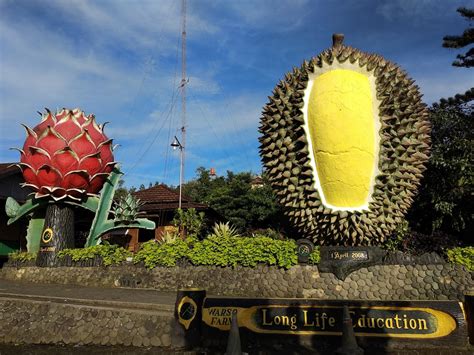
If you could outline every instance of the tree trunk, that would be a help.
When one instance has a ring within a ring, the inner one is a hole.
[[[36,263],[37,266],[54,266],[58,251],[69,248],[74,248],[74,213],[73,208],[65,205],[56,203],[48,205],[45,218],[43,231],[42,232],[40,242],[40,247]]]

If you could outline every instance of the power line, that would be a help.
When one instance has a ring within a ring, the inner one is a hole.
[[[172,95],[170,107],[161,127],[159,129],[155,134],[152,140],[145,150],[141,155],[136,161],[134,165],[127,171],[129,171],[133,170],[148,152],[156,140],[159,134],[167,121],[170,117],[176,102],[177,95],[176,94],[177,90],[175,90]],[[157,124],[158,120],[156,120]]]
[[[138,99],[142,91],[147,78],[153,70],[154,57],[153,52],[147,61],[146,61],[142,79],[135,95],[131,106],[126,117],[126,121],[129,121],[135,111],[137,104]],[[158,32],[159,34],[158,38],[157,43],[163,39],[164,35],[164,26],[166,25],[162,24],[161,28]],[[171,2],[167,12],[168,14],[175,1]],[[134,155],[137,155],[140,151],[140,146]],[[148,135],[146,139],[148,139]]]
[[[192,94],[189,94],[194,100],[195,103],[202,116],[208,125],[212,133],[218,142],[221,143],[220,146],[221,149],[229,160],[234,160],[235,163],[236,159],[231,156],[225,147],[227,146],[226,142],[221,140],[219,136],[216,132],[213,125],[210,122],[207,116],[204,112],[196,97]]]
[[[172,128],[173,119],[170,119],[169,122],[168,132],[167,143],[165,146],[165,159],[163,172],[162,177],[163,175],[163,181],[165,181],[167,177],[168,173],[168,163],[170,146],[169,143],[171,140],[171,126]],[[177,41],[176,49],[175,62],[174,74],[173,83],[173,87],[176,87],[177,75],[178,65],[179,45],[181,40],[181,36],[178,36]]]

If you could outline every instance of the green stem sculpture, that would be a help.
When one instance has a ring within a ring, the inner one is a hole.
[[[96,245],[101,243],[100,236],[113,230],[120,229],[136,228],[149,229],[153,230],[156,227],[154,222],[144,218],[138,218],[127,221],[123,221],[115,219],[108,219],[110,214],[114,195],[122,172],[116,167],[110,174],[104,185],[100,195],[100,198],[96,196],[89,196],[83,202],[65,201],[65,205],[72,205],[81,207],[96,213],[85,245],[87,247]],[[44,225],[44,218],[34,212],[41,208],[45,208],[54,203],[52,200],[29,198],[22,206],[14,199],[8,196],[5,207],[6,213],[9,218],[7,224],[8,226],[27,214],[31,217],[29,224],[27,235],[27,246],[28,252],[38,252],[40,243],[40,238]]]

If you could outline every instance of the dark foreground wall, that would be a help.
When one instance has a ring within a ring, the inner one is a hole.
[[[173,291],[183,287],[197,287],[206,289],[209,295],[280,298],[301,297],[317,299],[416,300],[462,300],[466,292],[474,289],[473,275],[461,266],[448,264],[428,265],[383,265],[373,266],[355,271],[343,281],[328,273],[320,273],[316,266],[296,266],[286,270],[275,267],[261,266],[254,268],[182,267],[147,269],[129,264],[118,267],[58,267],[54,268],[12,267],[7,264],[0,272],[0,289],[2,280],[19,280],[33,282],[108,287],[118,287],[122,286]],[[141,308],[130,300],[127,304],[111,306],[109,301],[102,304],[79,300],[73,304],[56,299],[43,300],[31,298],[2,295],[0,301],[0,343],[29,344],[106,345],[168,348],[172,343],[173,306],[149,304]],[[459,354],[468,353],[461,349]]]
[[[116,309],[99,304],[89,305],[66,304],[49,300],[45,301],[19,299],[0,297],[0,343],[27,344],[60,344],[146,346],[170,347],[171,343],[171,329],[173,317],[173,311],[168,309],[141,309],[122,307]]]
[[[281,269],[277,267],[259,266],[254,268],[197,266],[190,267],[161,267],[150,270],[132,265],[116,267],[66,267],[46,268],[28,267],[16,268],[7,266],[0,270],[0,279],[21,280],[32,282],[70,284],[104,287],[126,287],[149,288],[166,291],[175,291],[179,288],[188,287],[205,288],[209,295],[216,295],[242,297],[266,297],[270,298],[297,297],[320,299],[414,300],[462,300],[465,293],[474,287],[473,274],[460,265],[445,264],[435,265],[379,265],[361,269],[349,274],[343,282],[332,274],[319,272],[317,266],[295,266],[288,270]]]

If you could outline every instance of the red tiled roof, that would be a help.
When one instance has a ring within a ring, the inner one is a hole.
[[[166,186],[162,184],[150,188],[134,192],[133,195],[145,204],[139,209],[148,214],[155,212],[153,211],[168,210],[176,210],[179,206],[179,193],[175,192]],[[205,204],[197,203],[192,201],[189,197],[182,195],[182,208],[185,209],[194,208],[198,210],[206,209],[210,208]]]
[[[258,176],[254,177],[251,181],[252,186],[253,185],[257,185],[264,184],[264,181],[262,177]]]
[[[13,175],[17,173],[21,174],[21,170],[16,166],[11,164],[17,164],[15,163],[0,163],[0,178],[3,178],[8,176]]]

